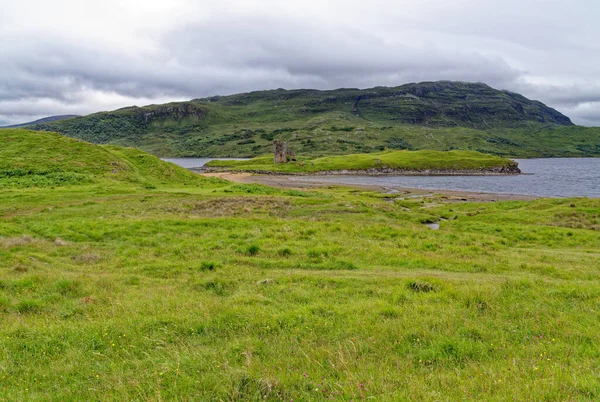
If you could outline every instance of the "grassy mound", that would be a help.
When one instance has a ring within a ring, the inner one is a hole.
[[[135,149],[129,149],[112,146],[101,146],[74,139],[55,133],[39,132],[20,129],[2,129],[0,133],[0,188],[48,187],[85,184],[109,181],[135,183],[150,186],[165,184],[174,185],[201,185],[208,180],[171,163],[165,162],[156,157]]]
[[[439,151],[426,150],[422,151],[389,151],[377,153],[325,157],[313,159],[300,160],[294,163],[274,164],[272,156],[264,156],[242,161],[230,160],[216,160],[210,162],[205,166],[235,170],[292,173],[308,173],[346,170],[351,171],[374,170],[383,171],[387,169],[421,172],[426,171],[483,171],[495,171],[510,170],[516,167],[515,163],[509,159],[481,153],[474,151]]]

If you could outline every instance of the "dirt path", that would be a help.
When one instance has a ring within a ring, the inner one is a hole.
[[[218,172],[220,173],[205,173],[201,175],[209,177],[216,177],[238,183],[255,184],[262,184],[274,187],[297,189],[301,189],[327,187],[347,187],[373,191],[378,191],[406,196],[410,196],[441,195],[446,196],[448,201],[460,202],[461,201],[484,201],[489,202],[511,200],[530,200],[538,198],[533,196],[506,194],[500,194],[443,190],[429,190],[388,186],[344,184],[334,184],[329,182],[309,181],[302,181],[302,176],[269,175],[265,175],[246,173]]]

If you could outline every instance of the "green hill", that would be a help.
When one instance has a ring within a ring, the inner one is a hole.
[[[485,84],[441,81],[410,84],[392,88],[380,87],[369,89],[341,89],[329,91],[307,90],[273,90],[199,99],[185,102],[127,108],[44,124],[34,125],[32,129],[54,131],[95,143],[107,143],[136,147],[160,156],[256,156],[268,152],[273,139],[284,139],[299,153],[315,156],[382,151],[386,149],[434,149],[439,150],[468,149],[514,157],[553,156],[585,156],[600,155],[600,129],[574,126],[569,118],[537,101],[533,101],[514,93],[494,89]]]
[[[0,188],[44,187],[116,182],[120,183],[141,184],[148,187],[164,184],[173,185],[201,185],[208,180],[175,165],[161,160],[140,150],[113,146],[102,146],[67,137],[57,133],[39,132],[21,129],[0,129]]]

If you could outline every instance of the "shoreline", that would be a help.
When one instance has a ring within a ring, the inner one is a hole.
[[[439,189],[424,189],[393,186],[373,185],[349,184],[334,183],[323,181],[303,181],[302,177],[307,175],[270,175],[258,174],[247,172],[209,172],[203,173],[195,171],[197,173],[209,177],[215,177],[241,184],[260,184],[274,187],[300,190],[304,189],[330,187],[342,187],[353,188],[366,191],[378,191],[394,195],[411,197],[441,195],[447,197],[447,201],[454,202],[484,202],[507,201],[512,200],[527,201],[541,198],[536,196],[513,194],[462,191]]]

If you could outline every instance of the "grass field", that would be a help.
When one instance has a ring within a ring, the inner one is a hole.
[[[509,168],[516,165],[513,161],[504,158],[472,151],[430,151],[389,151],[377,153],[323,157],[314,159],[302,158],[295,162],[281,163],[275,164],[272,155],[263,156],[247,160],[215,160],[208,162],[205,166],[241,171],[252,171],[294,173],[307,173],[348,170],[376,170],[389,169],[410,171],[414,172],[430,170],[449,171],[479,171],[483,172],[495,169]]]
[[[105,178],[92,174],[92,182],[58,186],[3,187],[0,196],[0,400],[297,400],[597,400],[600,396],[600,301],[600,199],[547,199],[490,203],[451,203],[443,196],[410,198],[338,187],[298,191],[191,178],[169,185],[156,178],[152,189],[144,181]],[[425,222],[440,222],[440,231],[427,228]],[[138,165],[138,177],[146,178],[150,171]]]

